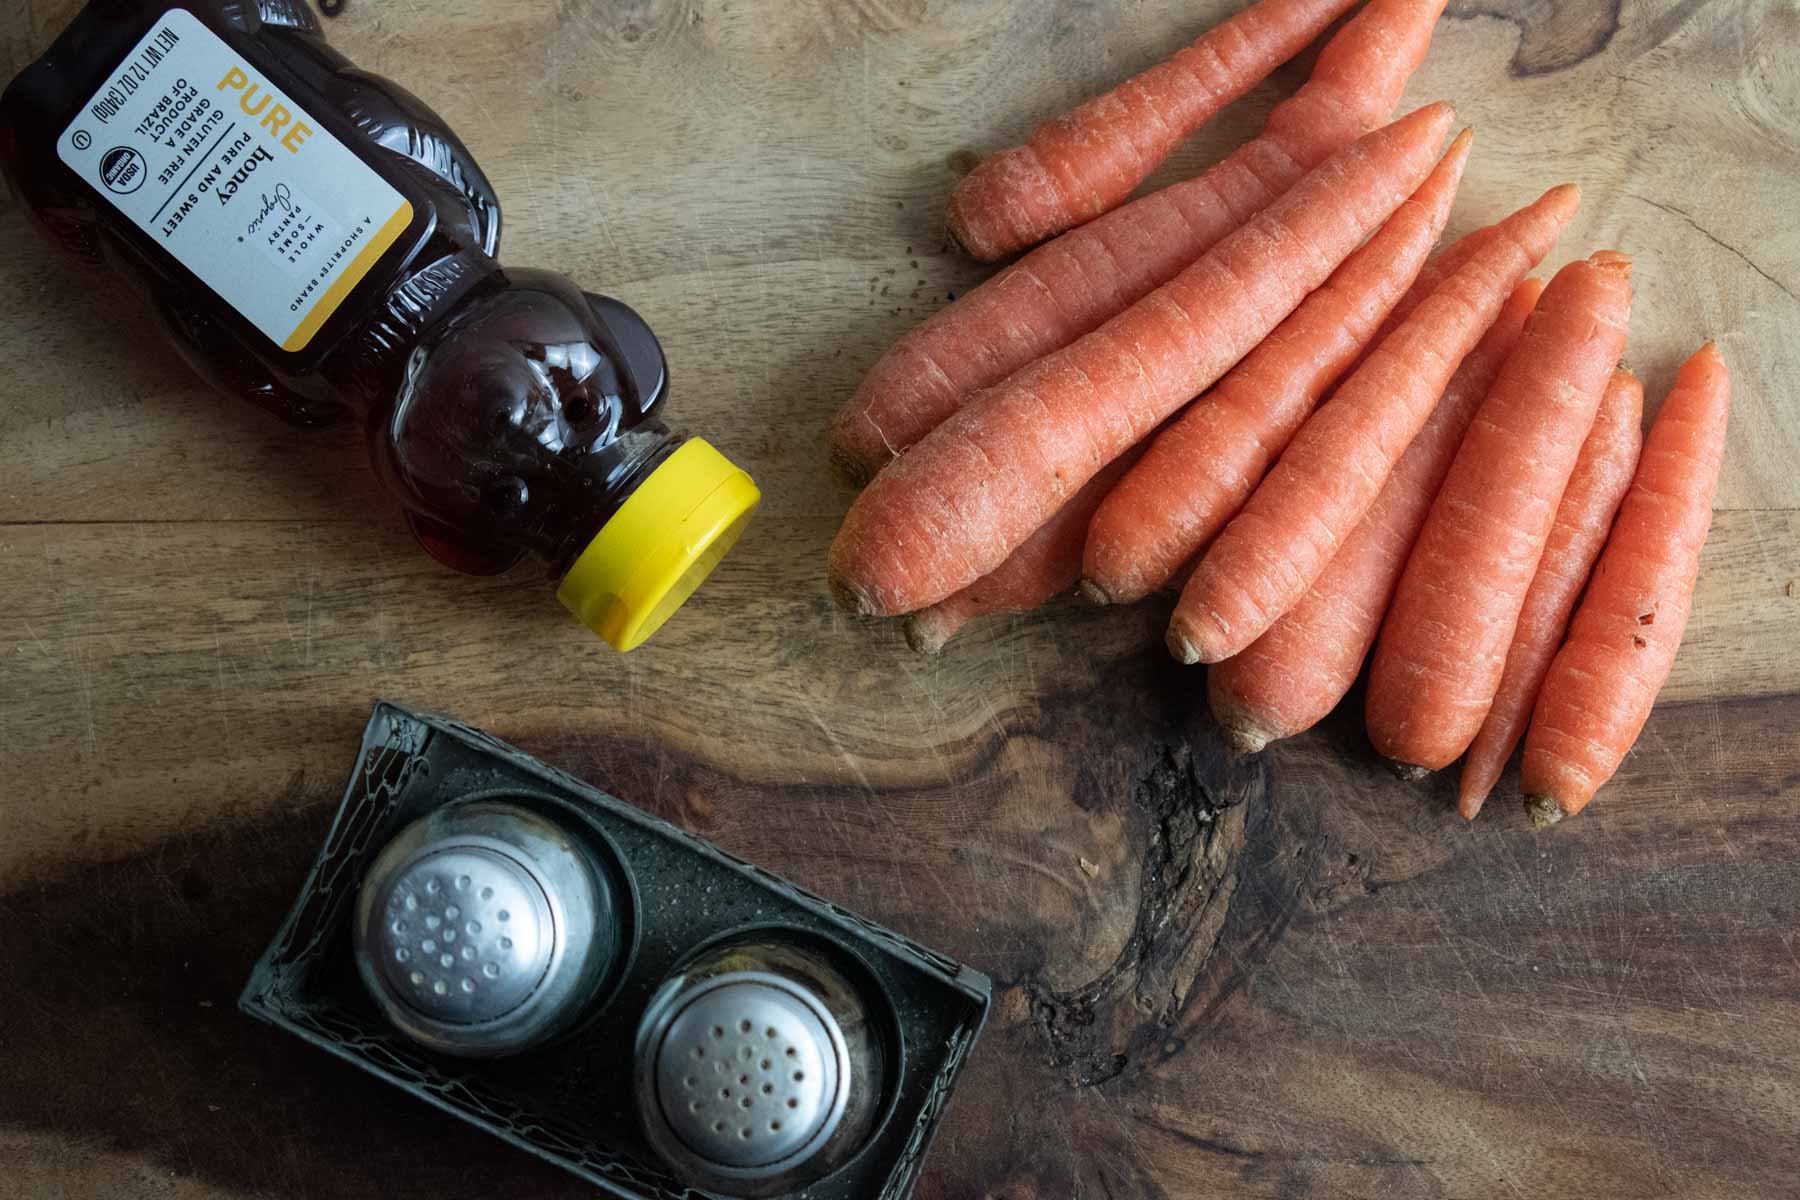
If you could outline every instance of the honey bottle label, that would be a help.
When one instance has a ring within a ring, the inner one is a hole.
[[[413,219],[412,205],[381,176],[188,11],[171,8],[145,35],[57,141],[62,161],[269,339],[287,352],[302,350]]]

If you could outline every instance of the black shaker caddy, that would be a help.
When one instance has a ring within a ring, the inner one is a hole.
[[[901,1200],[911,1194],[933,1131],[990,1003],[989,979],[466,726],[378,702],[338,814],[294,907],[253,970],[239,1007],[595,1184],[605,1193],[634,1200],[689,1200],[701,1196],[783,1196],[816,1200]]]

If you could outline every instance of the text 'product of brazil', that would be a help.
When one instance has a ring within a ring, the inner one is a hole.
[[[92,0],[48,50],[13,81],[0,101],[0,163],[11,187],[51,239],[80,260],[118,273],[149,300],[183,357],[211,383],[302,426],[365,421],[378,469],[424,548],[442,563],[472,574],[499,573],[531,555],[558,581],[558,598],[618,649],[637,646],[682,604],[734,542],[760,498],[752,480],[708,444],[670,429],[660,417],[668,376],[661,346],[640,316],[618,301],[585,293],[558,274],[499,266],[500,207],[486,178],[444,121],[402,87],[356,68],[328,45],[305,1]]]

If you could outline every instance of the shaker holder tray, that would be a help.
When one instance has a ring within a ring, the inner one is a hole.
[[[902,1200],[911,1194],[929,1143],[959,1071],[985,1020],[990,998],[988,977],[806,891],[468,726],[382,701],[375,707],[339,811],[293,908],[256,965],[238,1004],[244,1012],[297,1035],[418,1097],[628,1200],[694,1200],[716,1194],[679,1181],[660,1162],[641,1133],[632,1086],[632,1032],[658,984],[699,948],[728,936],[766,929],[826,947],[875,991],[870,1000],[888,1017],[892,1071],[878,1120],[863,1150],[837,1171],[789,1195],[797,1200]],[[548,1044],[503,1059],[471,1060],[438,1055],[405,1038],[382,1017],[354,968],[351,926],[357,888],[375,855],[405,825],[441,805],[476,796],[518,798],[568,821],[580,821],[619,857],[630,909],[622,974],[576,1030]]]

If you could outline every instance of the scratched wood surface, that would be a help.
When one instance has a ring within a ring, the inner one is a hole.
[[[1448,96],[1482,133],[1451,232],[1489,220],[1559,179],[1582,183],[1588,201],[1555,262],[1615,243],[1638,257],[1631,359],[1655,398],[1702,337],[1719,338],[1739,380],[1729,459],[1690,635],[1662,703],[1620,777],[1582,818],[1539,836],[1504,802],[1467,828],[1448,812],[1449,781],[1402,787],[1372,766],[1354,711],[1248,765],[1223,763],[1193,675],[1165,661],[1159,610],[1053,609],[969,631],[937,662],[911,657],[896,629],[835,614],[820,580],[823,551],[849,497],[823,462],[826,419],[887,341],[981,274],[943,250],[940,204],[967,153],[1015,140],[1040,116],[1166,54],[1234,6],[1230,0],[354,0],[329,31],[341,50],[429,98],[462,133],[506,201],[508,262],[552,265],[640,307],[667,343],[678,412],[755,472],[768,497],[754,531],[683,614],[643,651],[620,658],[585,636],[526,571],[494,581],[454,577],[425,560],[381,501],[356,436],[298,434],[204,392],[129,306],[116,310],[34,239],[14,206],[0,216],[0,1196],[577,1195],[570,1181],[234,1013],[233,998],[326,828],[372,697],[386,696],[455,714],[994,974],[997,1010],[931,1157],[922,1197],[1738,1197],[1788,1195],[1800,1176],[1800,805],[1800,230],[1800,9],[1779,0],[1454,0],[1407,102]],[[1302,59],[1228,111],[1159,176],[1186,176],[1250,133],[1307,69]],[[0,12],[0,65],[10,76],[68,19],[73,0],[26,0]]]

